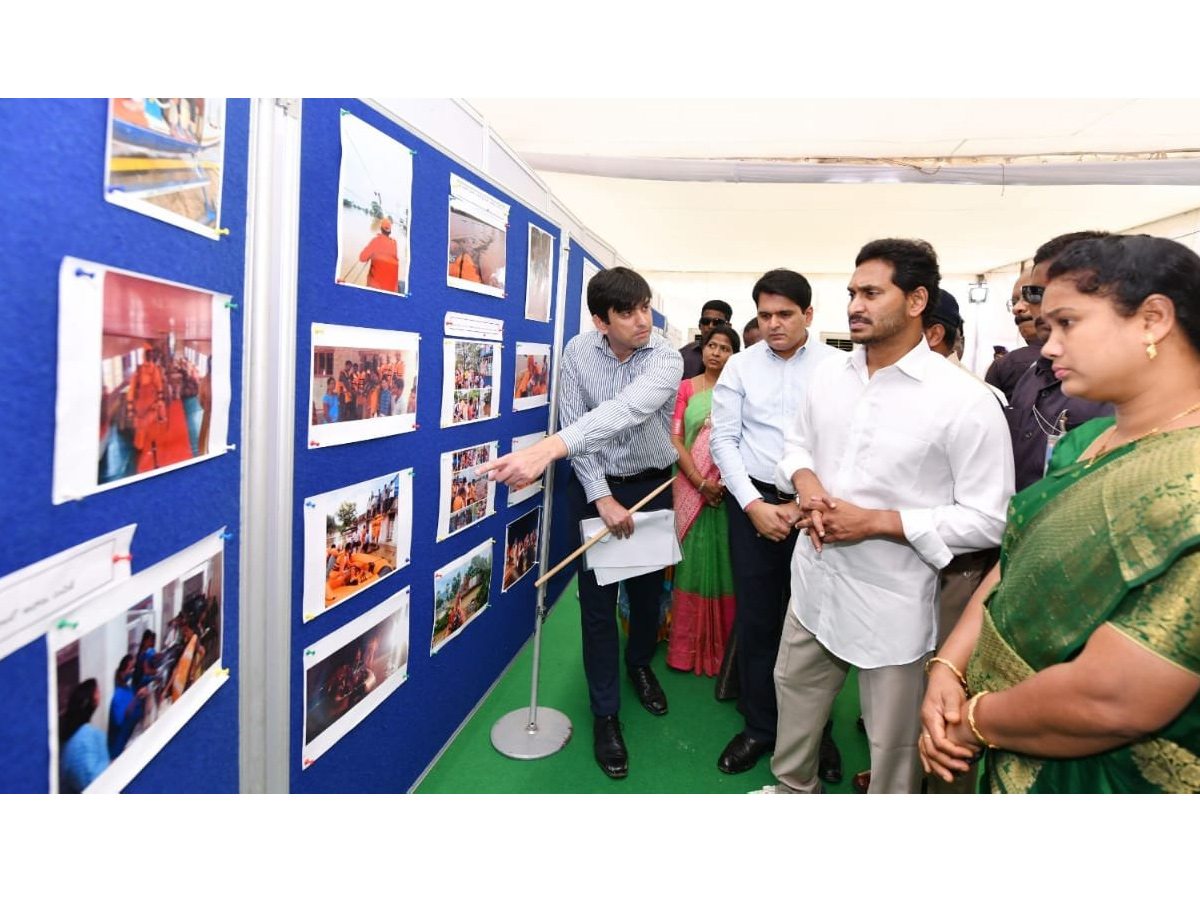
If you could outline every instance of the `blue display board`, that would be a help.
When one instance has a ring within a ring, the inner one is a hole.
[[[238,690],[240,491],[241,453],[237,451],[56,506],[52,504],[60,264],[66,255],[231,296],[242,307],[245,260],[249,102],[233,99],[226,104],[221,223],[229,232],[214,240],[104,201],[108,100],[0,100],[0,259],[4,259],[0,321],[4,350],[0,355],[0,439],[8,465],[0,511],[7,550],[0,564],[0,577],[124,525],[137,523],[131,550],[135,574],[224,527],[230,532],[225,551],[222,660],[232,676],[127,786],[130,792],[229,792],[238,790]],[[47,646],[41,637],[0,660],[0,691],[6,699],[0,722],[0,792],[43,792],[49,789],[49,722]],[[230,444],[241,444],[242,311],[232,310]]]
[[[505,487],[497,489],[494,516],[437,541],[440,454],[495,440],[506,453],[513,437],[546,430],[549,407],[512,411],[517,341],[553,344],[553,324],[524,319],[528,225],[532,223],[555,237],[553,284],[557,283],[560,229],[372,107],[357,100],[304,100],[301,151],[294,491],[295,497],[291,684],[292,716],[290,782],[292,792],[396,792],[408,790],[533,632],[537,569],[502,594],[505,526],[543,503],[543,493],[508,508]],[[335,446],[307,447],[311,410],[308,386],[313,373],[311,324],[322,323],[420,333],[417,431]],[[303,501],[312,496],[411,467],[414,471],[411,563],[308,621],[303,616]],[[412,259],[406,297],[335,283],[341,147],[340,120],[345,111],[413,150],[410,249]],[[385,600],[407,585],[410,589],[410,646],[406,681],[368,716],[308,766],[304,759],[304,650]],[[504,320],[498,418],[441,428],[444,320],[448,311]],[[505,297],[495,297],[447,286],[448,212],[452,173],[509,205]],[[489,605],[470,625],[431,656],[435,571],[489,538],[494,540]]]

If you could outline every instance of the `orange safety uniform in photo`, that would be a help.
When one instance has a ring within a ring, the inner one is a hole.
[[[461,279],[479,283],[484,283],[479,269],[469,254],[463,253],[449,264],[448,275]]]
[[[397,242],[391,237],[382,233],[375,236],[364,249],[360,255],[360,261],[371,260],[367,280],[367,286],[393,292],[398,292],[399,259]]]

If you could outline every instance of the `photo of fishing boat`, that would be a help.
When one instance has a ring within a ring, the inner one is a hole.
[[[110,101],[109,130],[105,190],[106,198],[115,204],[216,239],[219,235],[224,143],[225,100],[209,98],[115,98]]]

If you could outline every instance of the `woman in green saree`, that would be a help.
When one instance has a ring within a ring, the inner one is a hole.
[[[1200,792],[1200,257],[1177,242],[1138,234],[1081,241],[1068,247],[1050,268],[1041,313],[1053,330],[1043,349],[1068,395],[1115,403],[1116,416],[1083,424],[1058,442],[1045,478],[1013,497],[999,567],[986,578],[957,626],[930,664],[919,745],[926,772],[946,780],[982,752],[985,762],[984,787],[994,792]]]

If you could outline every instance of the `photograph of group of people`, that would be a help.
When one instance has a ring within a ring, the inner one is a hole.
[[[407,294],[410,263],[411,194],[413,173],[412,152],[394,139],[343,110],[341,118],[341,155],[338,214],[338,255],[335,276],[337,283],[394,294]]]
[[[204,691],[198,687],[214,666],[221,669],[223,616],[223,540],[216,535],[118,585],[65,617],[73,624],[50,631],[52,783],[60,793],[119,792],[218,686],[211,678]]]
[[[139,479],[225,452],[229,402],[229,311],[224,307],[228,296],[113,269],[68,257],[60,270],[60,317],[54,499],[58,502]]]
[[[548,344],[518,342],[516,346],[516,375],[514,381],[514,412],[549,405],[549,361],[550,349]]]
[[[500,357],[497,351],[499,344],[478,341],[446,339],[444,343],[444,385],[443,389],[442,426],[447,427],[498,417],[499,413],[494,402],[494,388],[500,378]]]
[[[501,297],[505,296],[508,206],[453,173],[450,177],[447,260],[447,282],[448,286]]]
[[[488,604],[491,580],[493,540],[488,539],[434,573],[434,613],[431,646],[431,655],[439,650],[443,644],[457,636]]]
[[[507,525],[505,539],[505,562],[502,583],[502,593],[507,591],[533,569],[537,561],[541,511],[541,507],[536,507]]]
[[[493,514],[496,485],[484,475],[476,475],[475,468],[495,458],[498,452],[498,442],[494,441],[461,450],[443,453],[441,457],[441,498],[439,506],[438,540],[443,539]]]
[[[363,719],[406,680],[410,646],[410,591],[406,586],[402,591],[323,638],[305,651],[304,741],[302,764],[306,768]]]
[[[109,202],[214,239],[219,235],[223,171],[225,100],[214,98],[114,98],[109,101],[108,152],[106,160],[105,197]]]
[[[415,427],[417,407],[418,335],[413,333],[314,323],[310,387],[310,447],[346,443],[407,432]]]
[[[411,550],[412,510],[412,469],[410,468],[305,499],[305,577],[304,612],[306,619],[314,617],[362,591],[408,564]]]

